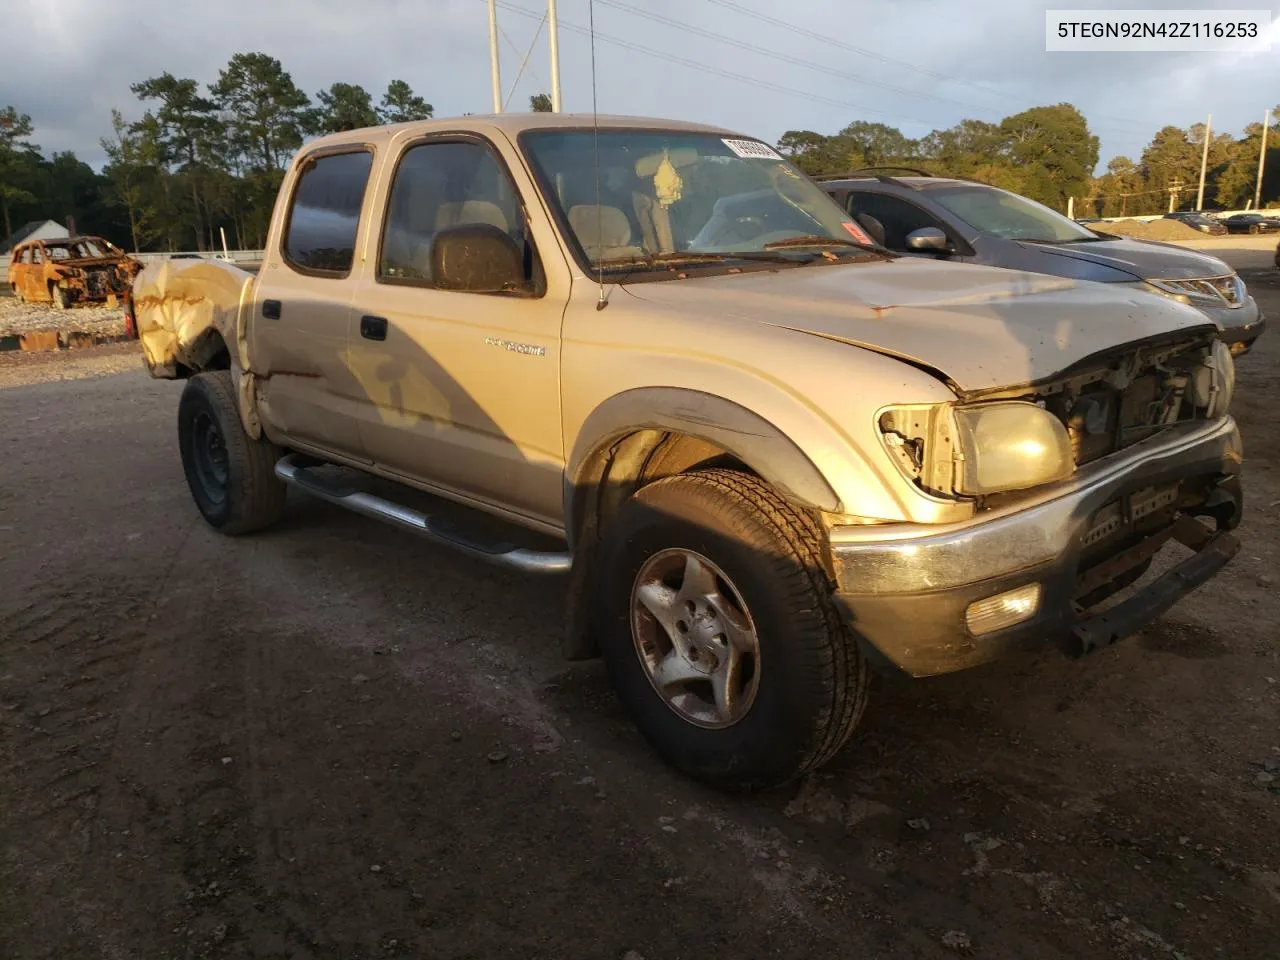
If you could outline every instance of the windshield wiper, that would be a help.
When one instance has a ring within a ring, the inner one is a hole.
[[[894,256],[891,252],[880,246],[846,239],[812,234],[807,234],[771,242],[764,245],[764,250],[821,246],[841,246],[850,247],[878,254],[887,257]]]
[[[595,265],[608,270],[641,266],[659,266],[673,268],[686,264],[743,260],[783,263],[797,263],[795,257],[780,253],[771,253],[763,251],[742,251],[721,253],[699,252],[677,252],[629,257],[610,258],[602,261],[597,261]]]

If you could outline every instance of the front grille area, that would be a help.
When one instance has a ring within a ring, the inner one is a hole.
[[[1098,379],[1076,389],[1057,391],[1040,402],[1066,426],[1076,464],[1083,465],[1139,442],[1175,423],[1204,418],[1204,410],[1193,403],[1188,392],[1191,368],[1198,361],[1193,350],[1141,370],[1122,388],[1115,387],[1113,378]]]

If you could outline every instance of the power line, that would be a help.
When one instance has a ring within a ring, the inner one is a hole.
[[[813,101],[856,110],[893,120],[906,120],[924,126],[935,126],[931,121],[924,121],[897,113],[890,113],[853,102],[839,100],[780,85],[763,79],[725,70],[595,31],[596,39],[619,47],[648,55],[710,74]],[[540,14],[501,0],[497,0],[497,5],[507,11],[530,18],[540,18]],[[561,19],[559,23],[562,28],[590,37],[590,31]]]
[[[804,28],[775,17],[754,10],[732,0],[705,0],[707,2],[783,29],[804,37],[833,46],[888,65],[903,67],[937,80],[957,83],[1010,100],[1020,100],[1018,96],[992,87],[942,72],[932,70],[910,62],[886,56],[871,50],[853,45],[833,37]],[[1101,119],[1121,123],[1127,126],[1147,126],[1142,121],[1097,115]]]

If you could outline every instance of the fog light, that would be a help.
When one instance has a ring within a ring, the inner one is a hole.
[[[973,635],[980,635],[1009,627],[1031,618],[1038,611],[1041,589],[1039,583],[1031,583],[970,604],[965,613],[966,624]]]

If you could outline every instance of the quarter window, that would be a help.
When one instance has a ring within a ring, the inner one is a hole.
[[[435,238],[442,229],[466,225],[488,225],[506,234],[523,254],[525,284],[535,284],[536,260],[523,209],[516,188],[496,155],[484,144],[472,141],[445,141],[420,144],[407,149],[398,165],[391,188],[380,251],[378,274],[380,280],[435,287],[432,271],[432,251]]]
[[[361,209],[373,158],[368,150],[326,155],[308,161],[295,189],[287,223],[284,251],[285,260],[300,271],[341,277],[349,273],[353,262]]]

